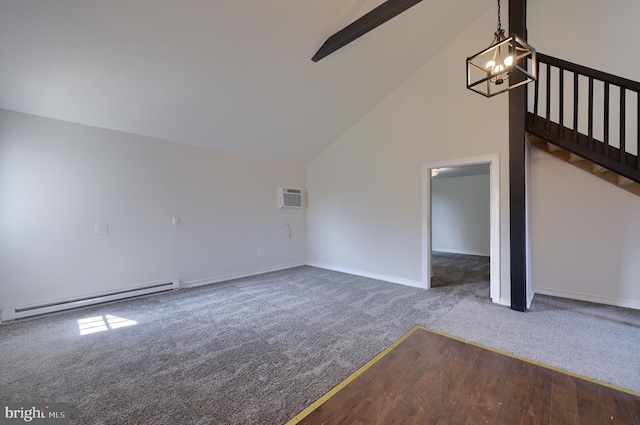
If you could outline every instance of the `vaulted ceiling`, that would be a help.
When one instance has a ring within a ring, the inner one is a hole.
[[[189,144],[303,164],[311,160],[410,75],[474,19],[495,4],[492,0],[426,0],[315,64],[310,58],[330,35],[384,2],[380,0],[127,0],[96,1],[80,0],[0,0],[0,108]]]

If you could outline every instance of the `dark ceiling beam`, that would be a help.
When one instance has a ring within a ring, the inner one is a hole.
[[[316,62],[348,44],[370,31],[412,7],[423,0],[389,0],[363,16],[328,38],[312,58],[313,61]]]

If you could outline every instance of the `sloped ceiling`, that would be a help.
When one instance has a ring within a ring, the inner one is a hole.
[[[410,75],[475,18],[494,5],[492,0],[426,0],[316,64],[309,59],[329,36],[380,4],[382,0],[89,0],[0,0],[0,108],[184,143],[303,164],[311,160]]]

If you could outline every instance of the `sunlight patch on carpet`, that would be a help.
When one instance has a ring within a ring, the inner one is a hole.
[[[86,335],[134,325],[138,325],[136,321],[127,319],[112,315],[105,315],[101,316],[96,316],[82,319],[78,319],[78,327],[81,335]]]

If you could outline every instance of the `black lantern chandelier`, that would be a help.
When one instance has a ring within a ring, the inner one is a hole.
[[[467,59],[467,88],[488,97],[494,96],[536,80],[536,52],[532,47],[514,33],[507,39],[501,26],[500,7],[500,0],[498,0],[498,15],[497,28],[491,45],[486,49]]]

